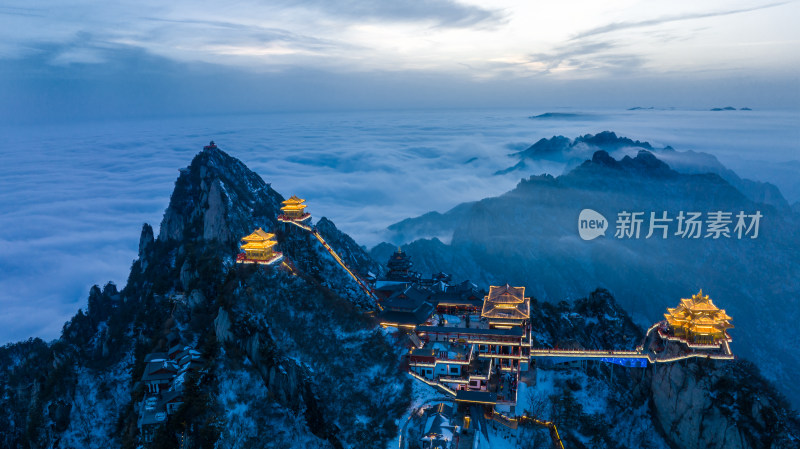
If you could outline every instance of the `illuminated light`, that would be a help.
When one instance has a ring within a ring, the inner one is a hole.
[[[719,346],[723,340],[731,339],[727,334],[727,330],[734,327],[730,323],[731,317],[726,314],[724,309],[717,308],[711,299],[701,291],[689,298],[682,298],[677,308],[668,308],[665,318],[675,337],[683,340],[687,343],[701,346],[708,345]]]
[[[478,401],[462,400],[456,399],[457,402],[467,402],[472,403],[487,404],[494,405],[497,403],[495,402]]]
[[[308,213],[305,212],[306,204],[302,204],[306,201],[294,195],[293,194],[290,198],[282,202],[283,206],[281,208],[283,215],[290,219],[298,219],[302,217]]]
[[[500,323],[507,325],[520,325],[522,321],[530,317],[530,299],[524,296],[525,287],[513,287],[508,284],[501,286],[490,286],[489,294],[484,297],[484,301],[481,312],[481,317],[490,319],[490,325],[494,322],[492,319],[498,320],[504,320]]]
[[[282,259],[282,254],[274,250],[277,243],[275,240],[275,235],[264,231],[259,227],[252,233],[246,236],[241,239],[244,243],[239,246],[245,252],[237,255],[236,263],[244,263],[271,264]]]
[[[273,253],[272,257],[268,259],[254,259],[248,258],[246,254],[242,253],[237,255],[236,263],[245,264],[251,264],[270,265],[279,261],[283,259],[282,253]]]

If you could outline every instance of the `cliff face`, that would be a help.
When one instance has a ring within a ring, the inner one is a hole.
[[[796,417],[787,404],[760,375],[755,367],[750,362],[738,361],[723,363],[708,361],[657,365],[651,377],[652,407],[658,423],[670,440],[677,446],[688,448],[791,448],[796,446],[800,435]]]
[[[713,384],[711,378],[717,375],[712,374],[704,379],[697,379],[700,367],[694,364],[689,368],[677,364],[656,367],[657,372],[652,379],[653,402],[657,417],[665,432],[673,437],[676,441],[684,442],[687,449],[704,448],[728,448],[737,449],[749,447],[731,420],[725,419],[718,408],[713,406],[712,390]]]
[[[181,171],[168,207],[165,212],[158,239],[162,241],[170,240],[183,241],[215,240],[226,246],[237,245],[239,237],[249,234],[256,225],[268,229],[275,229],[278,223],[275,217],[279,214],[283,197],[237,159],[232,158],[217,148],[207,148],[195,157],[189,167]]]

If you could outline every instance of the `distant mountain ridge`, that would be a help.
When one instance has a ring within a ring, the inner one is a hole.
[[[655,148],[650,143],[619,136],[612,131],[604,131],[593,135],[589,134],[572,139],[562,136],[554,136],[550,139],[542,138],[523,151],[512,153],[511,157],[519,158],[519,162],[513,166],[497,171],[494,175],[504,175],[514,172],[524,171],[528,167],[528,163],[541,160],[565,163],[565,173],[590,158],[598,150],[605,151],[616,157],[623,157],[624,150],[630,151],[647,150],[652,152],[674,170],[688,174],[716,173],[754,201],[769,204],[784,210],[791,209],[789,204],[775,185],[769,183],[740,178],[737,174],[720,163],[716,157],[707,153],[691,151],[678,151],[671,147]]]
[[[601,150],[562,176],[539,175],[522,180],[515,189],[499,196],[461,205],[446,213],[407,219],[390,227],[395,243],[404,242],[403,249],[414,258],[420,271],[443,270],[458,278],[468,278],[482,285],[509,283],[527,286],[536,298],[552,301],[579,297],[599,285],[610,290],[641,324],[657,321],[671,303],[703,288],[734,316],[736,352],[757,362],[769,378],[776,380],[796,405],[800,402],[800,389],[790,379],[799,368],[800,349],[780,336],[793,334],[794,324],[800,317],[800,273],[798,217],[789,210],[753,201],[716,173],[692,174],[679,173],[658,157],[663,153],[640,150],[635,157],[614,158]],[[675,219],[681,211],[720,211],[753,213],[757,210],[763,214],[759,238],[685,239],[675,235]],[[642,211],[646,226],[649,214],[666,212],[673,223],[669,238],[645,238],[646,227],[638,239],[618,239],[614,237],[617,214],[623,211]],[[591,242],[581,241],[577,231],[579,211],[589,208],[600,212],[612,224],[605,236]],[[374,258],[382,258],[387,246],[378,246],[372,250]],[[425,234],[424,230],[442,226],[435,235]],[[438,237],[449,234],[445,241]]]

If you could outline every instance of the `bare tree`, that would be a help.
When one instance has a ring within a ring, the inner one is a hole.
[[[526,412],[528,412],[531,417],[541,420],[546,420],[550,419],[551,403],[547,395],[537,389],[531,388],[526,389],[526,395],[524,403]]]

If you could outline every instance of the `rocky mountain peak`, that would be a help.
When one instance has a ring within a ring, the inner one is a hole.
[[[605,149],[615,149],[625,147],[638,147],[650,150],[654,149],[649,142],[643,142],[625,137],[618,137],[614,131],[603,131],[594,135],[589,134],[576,138],[573,145],[583,143]]]
[[[629,175],[656,178],[670,178],[679,176],[679,174],[673,170],[664,162],[659,159],[651,152],[647,150],[640,150],[635,157],[625,156],[619,160],[614,159],[606,150],[598,150],[593,155],[591,160],[587,160],[572,173],[588,173],[600,175],[609,175],[608,169],[612,169],[616,172],[623,172]]]
[[[149,223],[144,223],[141,233],[139,243],[138,249],[138,253],[140,257],[145,254],[154,242],[154,232],[152,227]]]
[[[677,174],[667,164],[656,157],[652,152],[645,150],[640,150],[634,158],[626,156],[620,161],[622,165],[629,169],[636,170],[652,175],[656,175],[668,176]]]
[[[618,169],[620,168],[620,164],[614,158],[609,155],[609,153],[603,150],[598,150],[592,155],[591,163],[601,166]]]
[[[159,235],[159,240],[181,240],[185,238],[208,240],[216,240],[225,245],[235,245],[239,238],[256,225],[270,230],[277,225],[276,217],[283,197],[275,191],[259,176],[237,159],[232,157],[214,145],[208,146],[193,159],[189,167],[181,170],[169,206],[165,212]]]

